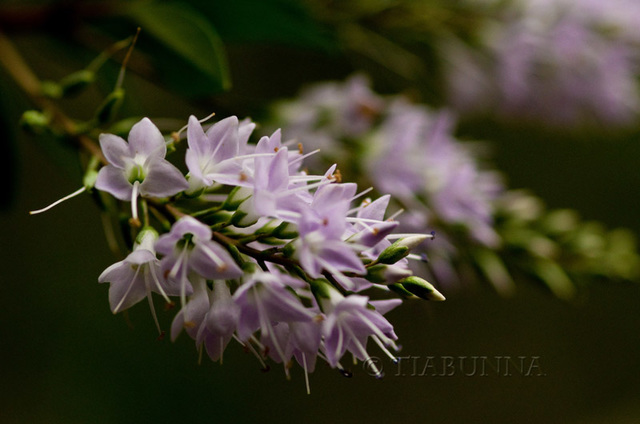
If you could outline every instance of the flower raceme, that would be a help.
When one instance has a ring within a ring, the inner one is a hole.
[[[222,360],[224,349],[233,339],[253,353],[265,368],[267,358],[283,364],[287,377],[294,358],[307,373],[314,370],[318,357],[334,368],[343,369],[340,360],[347,351],[360,360],[369,358],[365,345],[369,337],[392,358],[397,336],[382,313],[401,303],[401,299],[371,300],[372,296],[383,297],[398,293],[407,298],[415,296],[408,278],[423,281],[430,291],[434,288],[411,273],[406,262],[410,249],[428,236],[411,234],[393,235],[398,223],[392,218],[385,218],[389,197],[362,200],[355,208],[352,203],[367,192],[357,193],[356,184],[338,182],[335,165],[320,176],[300,170],[305,154],[282,141],[280,130],[254,144],[247,143],[255,124],[229,116],[205,129],[193,115],[187,124],[186,177],[166,159],[167,143],[157,127],[147,117],[133,126],[127,141],[109,133],[100,136],[100,145],[109,163],[100,170],[94,187],[132,205],[129,231],[137,235],[132,252],[123,260],[109,267],[100,276],[99,281],[111,283],[109,294],[112,312],[121,312],[146,297],[157,323],[151,292],[157,292],[170,304],[170,297],[178,297],[180,308],[171,325],[172,341],[184,330],[200,350],[204,348],[212,360]],[[138,216],[137,203],[142,202],[144,213]],[[412,241],[405,243],[391,242],[399,238]],[[443,300],[439,294],[424,298]]]

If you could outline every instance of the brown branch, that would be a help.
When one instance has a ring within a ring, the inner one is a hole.
[[[87,136],[82,134],[77,134],[76,124],[61,110],[52,102],[42,94],[40,81],[10,40],[0,31],[0,63],[6,70],[8,74],[37,107],[50,113],[54,123],[58,124],[66,135],[70,136],[77,144],[80,148],[97,157],[105,165],[108,163],[99,146],[91,139]]]

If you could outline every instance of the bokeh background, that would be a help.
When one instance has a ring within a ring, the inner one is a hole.
[[[351,365],[352,379],[321,365],[311,377],[311,395],[305,394],[303,372],[296,367],[289,382],[278,365],[264,374],[250,354],[233,344],[224,355],[224,365],[199,360],[191,339],[159,341],[146,304],[114,317],[109,311],[106,285],[98,285],[97,276],[115,260],[105,241],[98,210],[89,196],[79,197],[42,215],[31,216],[27,213],[79,188],[81,172],[72,149],[60,149],[53,139],[25,134],[16,126],[22,112],[33,107],[4,70],[0,71],[0,102],[3,132],[1,162],[4,172],[0,234],[0,423],[301,422],[381,423],[390,421],[448,423],[636,423],[640,421],[640,288],[637,284],[605,281],[582,288],[571,302],[555,299],[542,286],[520,280],[514,297],[501,298],[486,284],[448,294],[444,303],[408,303],[389,314],[403,345],[402,356],[417,356],[421,368],[429,356],[538,357],[543,376],[504,375],[472,376],[395,376],[396,366],[383,359],[387,376],[380,381],[370,377],[360,365]],[[309,82],[344,78],[359,70],[371,75],[375,89],[386,93],[409,92],[417,99],[437,106],[446,103],[432,41],[440,32],[436,25],[414,38],[363,12],[374,5],[421,4],[433,12],[422,19],[428,23],[436,16],[473,16],[449,28],[471,28],[479,17],[460,12],[460,2],[352,2],[351,8],[331,1],[163,2],[198,15],[217,30],[226,61],[218,76],[197,80],[199,59],[162,49],[162,38],[153,30],[143,32],[124,84],[128,94],[120,116],[139,115],[184,119],[190,114],[205,115],[214,109],[220,116],[235,114],[261,120],[273,100],[294,96]],[[505,173],[511,188],[529,188],[552,207],[575,208],[584,218],[598,220],[610,227],[627,227],[640,234],[637,200],[640,196],[640,121],[614,128],[603,123],[583,129],[555,127],[492,116],[461,118],[460,132],[491,143],[496,166]],[[114,2],[0,2],[0,29],[8,35],[41,78],[56,80],[83,67],[113,40],[128,36],[148,11],[123,16]],[[62,105],[77,118],[86,118],[113,85],[120,64],[109,61],[101,72],[96,88]],[[394,52],[378,36],[411,53],[408,70],[385,66],[386,58],[371,54],[370,49]],[[361,42],[358,27],[378,30],[372,41]],[[161,313],[161,321],[167,329],[173,314]],[[223,91],[226,72],[234,84]]]

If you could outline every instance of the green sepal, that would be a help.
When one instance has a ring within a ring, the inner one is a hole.
[[[406,257],[410,253],[410,249],[406,246],[399,244],[403,240],[401,239],[395,242],[390,246],[383,250],[377,259],[377,262],[383,264],[393,264]]]
[[[242,255],[238,249],[235,245],[226,245],[227,249],[232,257],[236,263],[237,264],[244,268],[244,265],[246,262],[242,256]]]
[[[231,218],[231,224],[235,225],[236,227],[243,228],[253,225],[259,220],[259,216],[251,215],[248,213],[241,210],[237,210]]]
[[[298,237],[297,226],[294,224],[287,222],[282,222],[273,232],[274,236],[280,239],[293,239]]]
[[[399,283],[395,283],[387,286],[389,289],[402,297],[406,299],[411,299],[411,298],[415,299],[419,298],[410,292]]]
[[[320,299],[330,299],[332,291],[336,290],[327,280],[323,279],[314,279],[309,282],[311,289],[312,293],[317,300],[320,305],[321,303]]]
[[[253,190],[249,189],[245,187],[235,186],[231,191],[228,196],[226,200],[222,203],[221,208],[226,210],[233,211],[237,210],[238,207],[253,194]]]
[[[367,268],[367,275],[364,277],[370,282],[378,284],[384,284],[386,281],[384,274],[384,272],[387,268],[387,264],[378,263],[374,265]]]

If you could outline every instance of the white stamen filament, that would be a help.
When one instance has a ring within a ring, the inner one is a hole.
[[[310,395],[310,387],[308,374],[308,370],[307,366],[306,357],[305,353],[302,353],[303,366],[305,379],[306,389],[308,395]]]
[[[252,334],[250,338],[251,341],[262,351],[266,350],[265,349],[265,346]]]
[[[278,354],[284,365],[285,374],[288,380],[290,378],[289,371],[286,365],[286,359],[283,351],[280,345],[270,320],[267,315],[261,300],[254,285],[253,290],[255,303],[257,307],[262,334],[264,337],[265,333],[267,337],[271,336],[275,348]]]
[[[205,122],[214,116],[215,116],[215,112],[213,113],[212,113],[206,117],[197,121],[201,124]],[[184,125],[177,133],[177,138],[180,138],[182,132],[183,132],[188,128],[188,124],[186,125]]]
[[[248,348],[254,355],[257,358],[261,365],[264,370],[268,369],[267,365],[266,364],[261,356],[250,343],[246,343],[242,341],[234,334],[231,336],[239,343],[244,347]]]
[[[325,260],[319,257],[317,260],[322,266],[325,269],[332,274],[337,281],[340,282],[343,287],[348,290],[351,290],[355,288],[355,284],[339,270],[335,267]]]
[[[213,249],[204,243],[200,243],[198,246],[201,248],[208,258],[209,258],[216,264],[219,269],[222,268],[227,267],[227,265],[213,250]]]
[[[137,276],[140,270],[140,266],[138,266],[130,283],[125,293],[120,301],[114,309],[113,313],[117,313],[122,305],[127,296],[131,290],[133,286]]]
[[[373,332],[373,333],[383,341],[385,345],[390,346],[397,350],[397,346],[395,344],[392,339],[387,336],[367,317],[363,313],[358,312],[353,313],[366,324]]]
[[[86,190],[86,187],[82,187],[74,192],[54,202],[48,206],[44,208],[38,210],[30,211],[29,214],[32,215],[38,214],[44,212],[45,212],[61,203],[78,195],[82,193]]]
[[[375,335],[371,335],[371,337],[385,354],[393,361],[391,362],[397,363],[397,358],[390,352],[379,338]]]
[[[160,335],[162,335],[162,333],[155,309],[152,297],[151,289],[148,277],[150,272],[148,266],[145,266],[144,274],[144,278],[147,297],[150,308],[155,324]],[[155,279],[155,275],[153,275],[153,270],[151,272]]]
[[[352,196],[351,201],[353,201],[366,194],[373,190],[373,187],[370,187],[366,189],[357,194],[353,197]]]
[[[388,216],[387,221],[391,221],[395,219],[398,216],[404,212],[404,209],[400,209],[389,217]]]
[[[432,234],[427,234],[407,233],[399,233],[395,234],[391,234],[386,237],[388,239],[397,239],[410,237],[417,236],[424,236],[428,239],[433,239],[435,236]]]
[[[151,266],[150,267],[150,271],[153,279],[158,290],[165,300],[166,302],[170,304],[171,302],[164,290],[160,282],[155,270],[155,267]]]
[[[308,191],[321,186],[332,183],[328,180],[324,180],[313,184],[309,184],[295,187],[275,194],[276,197],[285,197],[299,191]]]
[[[349,326],[344,326],[351,337],[352,341],[355,346],[357,351],[365,360],[365,361],[375,374],[375,378],[381,378],[383,375],[377,367],[374,362],[370,360],[372,358],[368,354],[365,348],[356,337],[353,331]]]
[[[302,161],[308,157],[312,155],[316,154],[321,151],[321,149],[317,149],[308,153],[298,157],[290,161],[289,160],[289,165],[297,163]]]
[[[139,221],[138,215],[137,200],[139,189],[140,182],[136,180],[133,185],[132,195],[131,199],[132,209],[132,216],[135,221]]]

